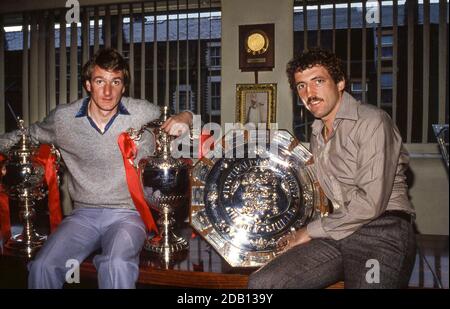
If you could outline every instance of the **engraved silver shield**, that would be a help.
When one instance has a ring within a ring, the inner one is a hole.
[[[288,132],[280,130],[267,132],[263,140],[240,139],[235,137],[228,148],[224,142],[215,145],[215,152],[209,152],[209,156],[198,161],[192,172],[191,225],[233,267],[252,267],[264,265],[283,250],[277,242],[285,235],[306,225],[316,213],[320,201],[319,194],[314,185],[315,180],[312,172],[308,167],[308,163],[312,161],[312,154]]]

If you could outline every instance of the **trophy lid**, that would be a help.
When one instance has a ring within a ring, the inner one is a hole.
[[[20,139],[16,144],[12,146],[9,152],[9,159],[28,157],[34,154],[37,148],[32,141],[28,129],[24,125],[24,121],[17,117],[17,121],[19,129],[19,133]]]
[[[163,122],[167,120],[170,116],[170,111],[169,106],[168,106],[164,105],[166,106],[161,107],[161,114],[160,118]]]
[[[171,115],[169,106],[161,106],[160,109],[161,113],[159,118],[147,124],[146,127],[151,128],[159,128]]]

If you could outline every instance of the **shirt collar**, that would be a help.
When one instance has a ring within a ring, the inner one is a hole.
[[[89,116],[88,115],[88,109],[90,98],[91,97],[86,97],[83,101],[83,102],[80,108],[75,116],[76,118]],[[130,115],[129,111],[126,108],[122,101],[123,100],[121,100],[118,105],[118,107],[117,114],[126,115]]]
[[[344,91],[342,98],[342,102],[336,114],[335,121],[338,119],[358,120],[358,107],[360,103],[353,98],[348,92]],[[323,123],[320,119],[316,119],[311,126],[313,135],[317,135],[321,133],[323,129]]]
[[[350,94],[344,91],[342,101],[342,103],[338,110],[336,115],[336,119],[345,119],[354,120],[354,121],[358,120],[358,113],[357,111],[360,104],[360,102],[356,101]]]

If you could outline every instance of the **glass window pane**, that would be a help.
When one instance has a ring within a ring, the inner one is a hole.
[[[381,76],[381,88],[383,89],[388,88],[388,89],[392,88],[393,81],[391,73],[382,73]]]
[[[391,35],[382,35],[381,41],[382,45],[383,46],[387,45],[391,46],[393,43],[393,36]]]

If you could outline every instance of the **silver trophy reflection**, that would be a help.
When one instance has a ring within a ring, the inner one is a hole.
[[[187,197],[189,193],[190,163],[182,159],[176,159],[171,156],[171,142],[175,139],[159,127],[169,118],[169,110],[166,105],[162,110],[161,116],[159,120],[152,122],[145,126],[154,128],[156,146],[155,155],[142,159],[139,163],[139,169],[145,197],[150,206],[159,212],[160,216],[157,222],[160,236],[146,240],[145,250],[162,255],[165,261],[169,262],[174,254],[186,250],[189,246],[187,241],[174,232],[175,226],[174,211],[182,206],[187,206]]]
[[[47,235],[40,235],[36,232],[34,224],[35,213],[35,201],[44,198],[47,193],[44,177],[45,171],[44,166],[35,159],[38,147],[32,143],[27,128],[24,127],[23,120],[18,119],[20,139],[8,152],[7,159],[2,168],[2,184],[10,199],[18,200],[19,214],[20,219],[23,224],[23,229],[22,233],[11,237],[6,244],[7,248],[17,251],[19,254],[31,257],[38,248],[42,246],[46,239]]]

